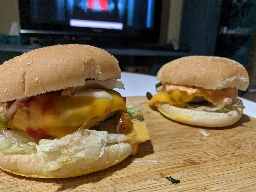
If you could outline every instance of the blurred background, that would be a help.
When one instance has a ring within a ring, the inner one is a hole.
[[[106,49],[118,59],[122,71],[147,74],[155,76],[162,65],[174,59],[189,55],[212,55],[226,57],[236,60],[246,67],[250,76],[250,86],[244,96],[256,101],[255,93],[256,86],[256,0],[139,0],[33,0],[0,0],[0,64],[13,57],[36,48],[56,44],[72,43],[91,44]]]

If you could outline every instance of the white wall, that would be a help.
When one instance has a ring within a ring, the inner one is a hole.
[[[11,26],[13,22],[17,22],[19,23],[18,3],[18,0],[0,0],[0,34],[9,34]]]
[[[180,30],[181,20],[182,14],[182,10],[183,0],[171,0],[169,16],[168,34],[167,39],[167,43],[171,43],[170,42],[174,45],[174,48],[176,48],[179,46]]]
[[[175,49],[177,46],[178,48],[180,36],[180,30],[181,24],[182,12],[183,0],[164,0],[163,2],[162,9],[161,24],[160,35],[160,39],[159,41],[160,45],[173,44]]]

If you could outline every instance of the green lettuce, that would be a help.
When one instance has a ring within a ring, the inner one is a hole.
[[[212,112],[225,113],[227,113],[233,110],[239,109],[239,108],[243,109],[244,107],[244,106],[241,100],[237,98],[232,98],[234,99],[228,98],[226,98],[223,102],[218,105],[213,105],[212,103],[205,101],[201,103],[197,104],[195,104],[187,103],[187,108],[193,109],[196,110]]]
[[[7,128],[7,121],[5,117],[7,111],[6,108],[6,103],[0,103],[0,129]]]
[[[0,132],[0,152],[6,154],[31,154],[35,152],[36,150],[36,144],[32,138],[28,136],[25,132],[18,130],[12,130],[2,129]]]
[[[138,110],[136,110],[132,105],[128,105],[130,106],[127,106],[127,112],[130,116],[132,119],[136,119],[142,121],[144,120],[143,114]]]
[[[50,171],[55,170],[64,166],[72,163],[82,159],[88,163],[92,163],[103,155],[106,146],[114,145],[119,142],[124,135],[122,134],[110,134],[106,131],[98,131],[85,129],[81,129],[73,133],[59,139],[41,139],[38,144],[24,132],[17,130],[5,130],[0,131],[0,152],[5,154],[18,155],[35,155],[40,157],[45,162],[44,167],[45,171]]]

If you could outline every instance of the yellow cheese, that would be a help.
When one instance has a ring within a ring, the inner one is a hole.
[[[190,101],[196,96],[203,96],[204,94],[200,92],[196,93],[196,95],[195,94],[191,95],[189,95],[185,92],[179,91],[180,90],[176,90],[169,93],[168,93],[165,91],[161,91],[154,95],[150,101],[150,105],[154,106],[155,104],[160,103],[167,103],[171,105],[173,105],[179,107],[183,107],[187,104],[186,103]]]
[[[136,119],[132,119],[132,126],[129,132],[125,133],[123,138],[119,141],[121,142],[125,142],[129,143],[132,147],[132,155],[134,155],[137,153],[139,144],[146,141],[150,139],[148,131],[148,129],[145,122]],[[103,122],[99,125],[97,130],[102,131],[108,131],[108,133],[116,133],[116,123],[114,119],[113,118],[109,118],[108,120]]]
[[[133,149],[132,154],[133,155],[137,154],[139,144],[142,142],[144,142],[150,139],[148,132],[148,131],[147,127],[145,123],[137,120],[133,120],[132,123],[132,128],[130,132],[123,137],[121,141],[124,142],[126,141],[127,142],[131,145]]]
[[[193,98],[198,97],[202,97],[206,100],[214,104],[215,105],[217,105],[223,102],[225,98],[236,98],[238,94],[238,92],[236,88],[227,88],[219,90],[214,90],[206,89],[195,87],[184,86],[174,85],[167,85],[169,84],[165,85],[165,89],[160,91],[155,95],[154,95],[150,101],[150,106],[154,106],[158,103],[167,103],[178,107],[182,107],[186,106],[186,103],[192,101]]]
[[[107,115],[118,110],[125,111],[126,107],[125,100],[121,97],[119,93],[111,90],[106,91],[112,96],[112,99],[101,97],[86,96],[60,96],[59,92],[53,92],[40,95],[30,100],[28,106],[18,107],[16,112],[13,117],[8,123],[8,125],[10,128],[22,130],[28,133],[28,130],[40,134],[38,131],[42,131],[50,136],[55,138],[59,138],[64,136],[73,132],[83,125],[84,128],[89,128],[94,125],[96,125],[107,117]],[[87,90],[90,91],[96,91],[94,90]]]

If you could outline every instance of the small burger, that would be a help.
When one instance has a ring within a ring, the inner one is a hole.
[[[134,109],[127,110],[125,99],[113,88],[124,88],[123,82],[117,80],[122,75],[117,60],[106,51],[92,46],[73,44],[71,45],[58,45],[32,50],[3,63],[0,68],[0,166],[2,170],[27,177],[50,178],[65,178],[78,176],[105,169],[118,163],[129,156],[136,154],[140,143],[149,139],[147,128],[141,116],[136,115],[136,119],[132,118],[135,113],[140,113]]]
[[[189,56],[177,59],[170,62],[161,67],[157,74],[157,78],[160,82],[156,86],[157,94],[149,98],[149,102],[152,107],[156,107],[163,115],[175,121],[186,124],[198,126],[211,127],[223,127],[231,125],[238,121],[242,117],[244,107],[242,102],[238,97],[238,89],[242,90],[246,90],[249,83],[247,70],[242,65],[235,61],[226,58],[211,56]]]

